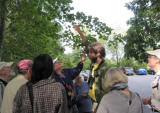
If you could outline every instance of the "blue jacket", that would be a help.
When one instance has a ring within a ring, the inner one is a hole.
[[[59,74],[55,73],[56,74],[52,75],[52,79],[53,78],[57,81],[55,82],[60,82],[65,87],[67,96],[68,106],[70,109],[72,106],[72,102],[71,97],[72,97],[69,92],[73,93],[73,81],[71,80],[74,80],[79,74],[82,70],[83,68],[83,63],[81,64],[82,63],[78,63],[77,67],[71,68],[62,69],[62,73],[64,74],[65,78],[62,78]]]

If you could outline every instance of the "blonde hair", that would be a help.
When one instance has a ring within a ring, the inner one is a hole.
[[[106,72],[105,79],[105,87],[110,88],[111,88],[117,83],[121,83],[128,82],[128,77],[118,68],[111,68]]]

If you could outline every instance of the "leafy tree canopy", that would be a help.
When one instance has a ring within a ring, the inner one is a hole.
[[[90,42],[96,41],[95,35],[99,37],[99,38],[107,40],[112,30],[112,29],[102,22],[100,22],[98,18],[90,16],[86,16],[83,12],[78,12],[74,14],[70,12],[75,9],[70,6],[73,0],[0,0],[2,2],[6,1],[6,5],[0,6],[0,8],[8,14],[5,19],[6,23],[6,28],[4,42],[2,52],[2,61],[18,61],[22,59],[32,59],[39,54],[45,53],[50,54],[54,59],[58,55],[62,54],[64,52],[64,48],[62,45],[63,42],[66,42],[71,45],[75,48],[80,47],[82,42],[79,35],[74,35],[72,31],[71,32],[72,25],[77,24],[83,28],[87,28],[96,34],[88,34],[87,37]],[[0,10],[0,19],[2,20],[3,13]],[[2,24],[4,23],[0,23],[0,25]]]
[[[159,48],[157,44],[160,40],[160,22],[159,24],[160,18],[160,1],[158,0],[134,0],[131,2],[126,4],[126,7],[133,12],[135,16],[128,21],[127,23],[131,26],[127,32],[127,34],[125,38],[126,43],[125,48],[125,56],[128,58],[133,57],[137,60],[141,62],[146,61],[147,59],[147,57],[146,50],[150,49],[154,49]]]

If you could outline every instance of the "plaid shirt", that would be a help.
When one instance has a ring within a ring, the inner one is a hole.
[[[66,94],[65,89],[62,84],[61,84],[57,82],[56,83],[54,79],[50,80],[42,80],[33,85],[33,107],[34,113],[68,113],[67,102]],[[32,113],[32,109],[30,101],[28,88],[25,83],[18,91],[15,98],[14,97],[13,108],[13,113]],[[56,109],[59,105],[60,106],[58,110]],[[59,112],[56,112],[57,111]]]

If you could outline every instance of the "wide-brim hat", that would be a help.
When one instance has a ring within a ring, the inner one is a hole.
[[[160,60],[160,49],[158,49],[151,51],[147,51],[148,54],[153,55],[159,58]]]

